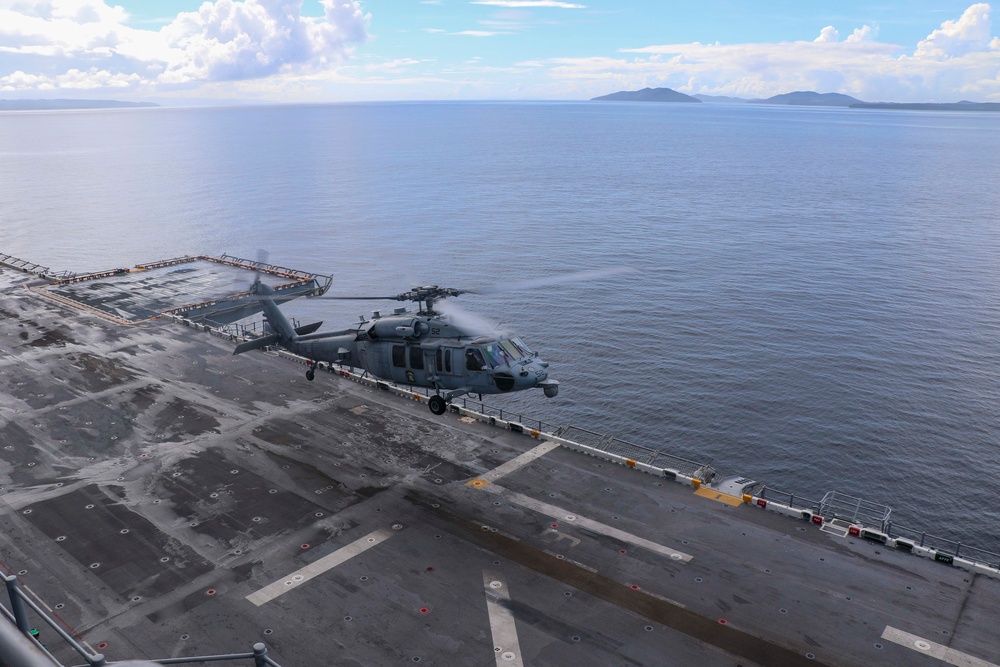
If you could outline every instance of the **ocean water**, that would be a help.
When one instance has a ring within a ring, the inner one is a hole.
[[[190,253],[254,255],[266,248],[272,262],[334,275],[332,295],[392,294],[420,284],[474,287],[625,265],[636,272],[541,289],[459,299],[460,304],[516,331],[549,363],[562,391],[554,400],[533,392],[488,401],[558,424],[573,424],[662,449],[811,498],[835,490],[891,506],[896,523],[1000,552],[1000,115],[750,106],[613,103],[399,103],[204,109],[154,109],[0,114],[0,250],[61,270],[106,269]],[[287,306],[292,315],[339,328],[384,305],[301,300]]]

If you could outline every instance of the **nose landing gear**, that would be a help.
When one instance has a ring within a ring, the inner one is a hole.
[[[315,377],[315,370],[317,366],[317,362],[311,360],[308,365],[308,369],[306,373],[306,377],[308,381],[313,381]]]

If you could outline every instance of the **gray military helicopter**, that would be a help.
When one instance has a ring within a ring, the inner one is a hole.
[[[538,388],[550,399],[558,394],[559,382],[549,378],[548,365],[517,336],[510,332],[484,326],[453,305],[445,306],[444,299],[465,294],[487,294],[594,278],[632,270],[620,268],[578,273],[473,290],[446,288],[435,285],[415,287],[401,294],[386,296],[328,296],[316,298],[344,300],[383,300],[410,301],[419,305],[416,312],[397,307],[391,314],[383,315],[377,311],[351,328],[339,331],[316,333],[322,322],[295,328],[276,305],[273,288],[261,282],[259,274],[249,291],[259,299],[271,333],[237,345],[234,354],[276,345],[308,359],[307,380],[314,380],[317,361],[332,362],[362,369],[378,378],[397,383],[434,389],[436,393],[429,397],[429,409],[436,415],[443,414],[453,399],[468,394],[499,394]]]

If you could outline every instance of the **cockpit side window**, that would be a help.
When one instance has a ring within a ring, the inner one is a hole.
[[[504,366],[509,366],[513,361],[509,354],[505,351],[501,345],[493,343],[482,346],[490,363],[493,368]]]
[[[481,352],[475,348],[470,348],[466,350],[466,369],[472,371],[481,371],[487,368],[486,363]]]
[[[500,344],[512,359],[518,359],[524,356],[514,343],[510,339],[500,340]]]
[[[522,354],[522,356],[531,356],[532,354],[531,350],[523,342],[519,337],[513,335],[509,340]]]

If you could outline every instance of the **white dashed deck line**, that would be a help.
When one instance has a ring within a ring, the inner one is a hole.
[[[262,588],[247,596],[246,599],[255,605],[260,606],[295,588],[385,541],[395,533],[388,529],[381,529],[373,532]]]
[[[496,571],[484,571],[484,584],[486,593],[487,605],[497,667],[524,667],[513,614],[503,603],[509,601],[510,597],[506,579]]]
[[[535,511],[548,516],[559,522],[565,522],[569,525],[582,527],[593,532],[607,536],[648,550],[667,557],[675,561],[687,563],[692,560],[693,556],[659,544],[638,536],[577,514],[573,512],[507,489],[494,483],[481,489],[485,491],[498,495],[512,503]]]
[[[480,479],[492,483],[545,455],[551,451],[561,446],[557,442],[547,441],[503,464],[481,476]]]
[[[902,646],[933,657],[956,667],[998,667],[998,665],[926,639],[886,625],[882,638]]]

